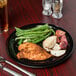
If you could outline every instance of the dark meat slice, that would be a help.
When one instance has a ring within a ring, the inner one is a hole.
[[[65,33],[65,32],[61,30],[56,30],[56,35],[57,37],[61,37],[66,34]]]
[[[20,51],[17,55],[17,57],[18,59],[25,58],[32,60],[44,60],[51,57],[52,55],[46,52],[46,50],[45,50],[38,45],[33,43],[26,42],[26,43],[21,44],[18,48],[19,52]]]
[[[61,41],[61,37],[66,34],[65,33],[65,32],[61,30],[56,30],[57,42],[58,43],[62,42]]]
[[[61,38],[61,40],[60,45],[61,49],[66,49],[68,45],[68,43],[67,39],[65,35],[64,34]]]

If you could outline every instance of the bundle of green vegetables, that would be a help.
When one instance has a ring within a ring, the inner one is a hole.
[[[55,31],[53,29],[48,26],[48,24],[43,24],[45,25],[39,25],[33,28],[27,29],[26,30],[15,27],[16,31],[16,36],[17,36],[15,40],[19,40],[18,41],[19,46],[22,42],[27,42],[38,43],[45,39],[52,34],[55,34]]]

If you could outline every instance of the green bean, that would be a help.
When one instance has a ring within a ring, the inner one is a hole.
[[[27,37],[22,37],[24,36],[20,37],[16,37],[15,40],[24,39]]]
[[[50,29],[53,34],[54,35],[55,35],[55,31],[52,29]]]
[[[39,25],[33,28],[28,29],[24,30],[22,30],[19,28],[15,27],[16,30],[19,31],[25,31],[23,32],[34,31],[43,30],[48,29],[48,24],[43,24],[45,25]]]
[[[21,38],[18,42],[18,45],[20,45],[23,41]]]
[[[48,29],[48,24],[43,24],[45,25],[39,25],[36,27],[28,30],[35,31]]]
[[[50,35],[51,35],[51,33],[50,31],[47,35],[33,42],[34,43],[38,43],[45,39],[46,38]]]
[[[16,32],[17,37],[18,36],[31,34],[40,34],[45,33],[51,31],[47,29],[43,31],[38,31],[34,32],[36,31],[30,32],[25,32],[17,34]]]
[[[24,39],[30,38],[30,39],[34,38],[33,39],[37,37],[38,38],[43,36],[47,34],[45,33],[41,34],[31,34],[33,35],[29,34],[31,35],[26,35],[20,36],[15,38],[15,40]]]
[[[22,42],[27,40],[27,42],[38,43],[46,38],[50,35],[53,34],[54,36],[55,32],[52,28],[51,28],[47,25],[49,24],[45,24],[43,25],[37,26],[33,28],[27,29],[26,30],[15,27],[16,31],[16,34],[17,38],[16,36],[15,40],[19,40],[18,44],[21,44]]]
[[[46,25],[41,25],[34,28],[29,29],[25,30],[23,30],[19,28],[15,27],[16,31],[16,35],[22,35],[22,34],[35,31],[35,32],[41,30],[39,31],[43,31],[49,28],[48,25],[49,24],[44,24]]]

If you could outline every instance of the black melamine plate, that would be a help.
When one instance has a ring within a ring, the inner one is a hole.
[[[18,49],[17,42],[15,40],[16,35],[15,34],[16,31],[13,32],[10,36],[7,41],[8,50],[7,51],[10,57],[15,61],[25,66],[31,67],[34,68],[39,68],[52,67],[61,63],[66,60],[70,55],[71,57],[73,45],[73,41],[72,38],[68,32],[60,27],[58,27],[52,24],[49,24],[50,27],[51,25],[54,30],[58,30],[58,29],[62,30],[66,32],[67,39],[69,44],[68,45],[67,51],[63,56],[56,58],[57,57],[52,57],[45,60],[37,61],[30,60],[26,59],[22,59],[18,60],[16,56],[17,52],[18,54]],[[39,25],[43,25],[46,23],[38,23],[34,24],[31,24],[21,27],[23,29],[28,29]]]

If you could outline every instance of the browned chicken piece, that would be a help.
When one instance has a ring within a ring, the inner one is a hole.
[[[21,52],[17,53],[17,58],[19,59],[24,58],[32,60],[44,60],[51,57],[52,55],[46,52],[46,50],[45,50],[41,47],[39,45],[32,43],[26,42],[22,44],[18,47],[18,50]]]

